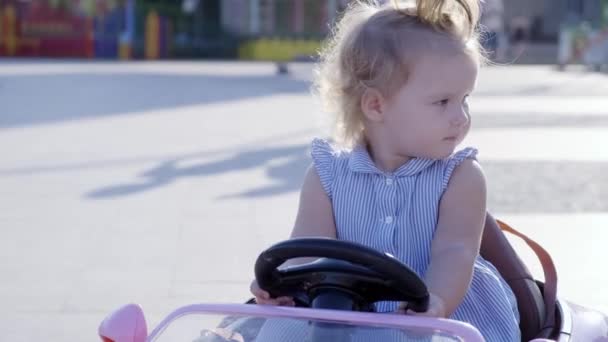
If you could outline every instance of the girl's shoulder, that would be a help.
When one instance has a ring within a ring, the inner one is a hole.
[[[348,165],[351,152],[347,150],[341,149],[332,144],[328,140],[316,138],[312,140],[310,153],[312,158],[313,165],[320,179],[322,185],[329,197],[332,198],[334,180],[348,170]]]
[[[327,167],[346,162],[349,160],[352,151],[341,148],[331,143],[327,140],[318,138],[312,140],[310,152],[314,164],[318,163],[323,164]]]
[[[445,164],[454,164],[454,163],[458,164],[467,159],[476,159],[478,154],[479,153],[477,149],[473,147],[467,147],[462,149],[455,152],[444,160]]]
[[[478,150],[473,147],[467,147],[454,153],[448,157],[442,160],[440,164],[443,170],[443,174],[442,187],[444,191],[447,187],[450,179],[455,169],[466,160],[469,159],[477,160]]]
[[[330,155],[334,157],[343,157],[341,158],[348,157],[350,150],[343,149],[329,142],[328,140],[320,138],[314,138],[311,143],[311,153],[326,154]]]

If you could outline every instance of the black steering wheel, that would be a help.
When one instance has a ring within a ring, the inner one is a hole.
[[[327,238],[298,238],[277,243],[260,254],[255,265],[255,276],[260,288],[269,292],[272,297],[285,296],[293,297],[300,306],[353,311],[372,311],[373,303],[380,301],[396,301],[407,302],[407,308],[417,312],[425,312],[428,308],[429,294],[425,284],[414,271],[392,256],[359,244]],[[316,261],[279,270],[279,266],[288,260],[302,257],[312,257],[321,258]]]

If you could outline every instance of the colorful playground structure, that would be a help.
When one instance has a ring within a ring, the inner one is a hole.
[[[558,51],[558,64],[561,70],[565,69],[567,65],[574,64],[581,64],[587,66],[590,70],[600,71],[608,65],[608,26],[595,29],[584,23],[580,24],[581,25],[564,27],[560,33]]]
[[[52,57],[75,58],[138,59],[179,58],[184,57],[235,58],[255,60],[287,61],[297,59],[308,59],[316,53],[332,15],[339,10],[339,0],[291,0],[287,1],[253,0],[194,0],[190,1],[170,0],[0,0],[0,57]],[[187,8],[186,3],[194,4],[195,11]]]
[[[557,62],[560,69],[563,70],[570,64],[582,64],[592,70],[600,71],[608,65],[608,0],[594,0],[599,2],[599,20],[593,25],[588,21],[580,20],[580,18],[566,22],[562,25],[559,33]]]
[[[143,13],[141,8],[137,8],[134,0],[36,0],[30,1],[0,0],[0,56],[15,57],[53,57],[126,59],[137,58],[156,59],[168,56],[169,46],[168,40],[169,27],[166,19],[153,10],[149,10]],[[138,41],[144,42],[138,45]]]

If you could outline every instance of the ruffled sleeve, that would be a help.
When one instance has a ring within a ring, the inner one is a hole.
[[[450,179],[453,173],[457,166],[467,159],[476,159],[478,153],[477,149],[470,147],[469,147],[457,152],[448,158],[444,173],[443,172],[442,191],[446,191]]]
[[[313,139],[311,146],[311,155],[313,162],[313,164],[319,176],[323,188],[331,201],[332,197],[332,191],[335,175],[337,153],[334,149],[326,140],[320,139]]]

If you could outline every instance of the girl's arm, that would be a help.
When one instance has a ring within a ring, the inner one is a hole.
[[[323,237],[336,238],[336,231],[332,205],[328,196],[323,188],[319,177],[314,166],[311,165],[307,170],[301,191],[298,211],[294,227],[291,234],[291,238],[306,237]],[[315,260],[308,258],[302,258],[289,261],[283,266],[285,266],[308,262]]]
[[[431,260],[425,278],[429,291],[436,302],[434,314],[443,317],[450,317],[462,301],[469,287],[472,276],[474,263],[478,255],[486,216],[486,186],[484,174],[477,162],[468,158],[455,169],[440,203],[438,223],[431,247]]]
[[[331,203],[321,184],[320,179],[314,167],[312,166],[307,170],[301,191],[298,211],[295,224],[291,234],[291,238],[304,237],[323,237],[336,238],[336,231]],[[250,286],[250,290],[255,295],[257,304],[294,306],[295,304],[291,297],[270,298],[269,293],[259,288],[256,280],[253,280]],[[310,262],[315,260],[315,258],[299,258],[289,260],[280,267],[283,267]]]

